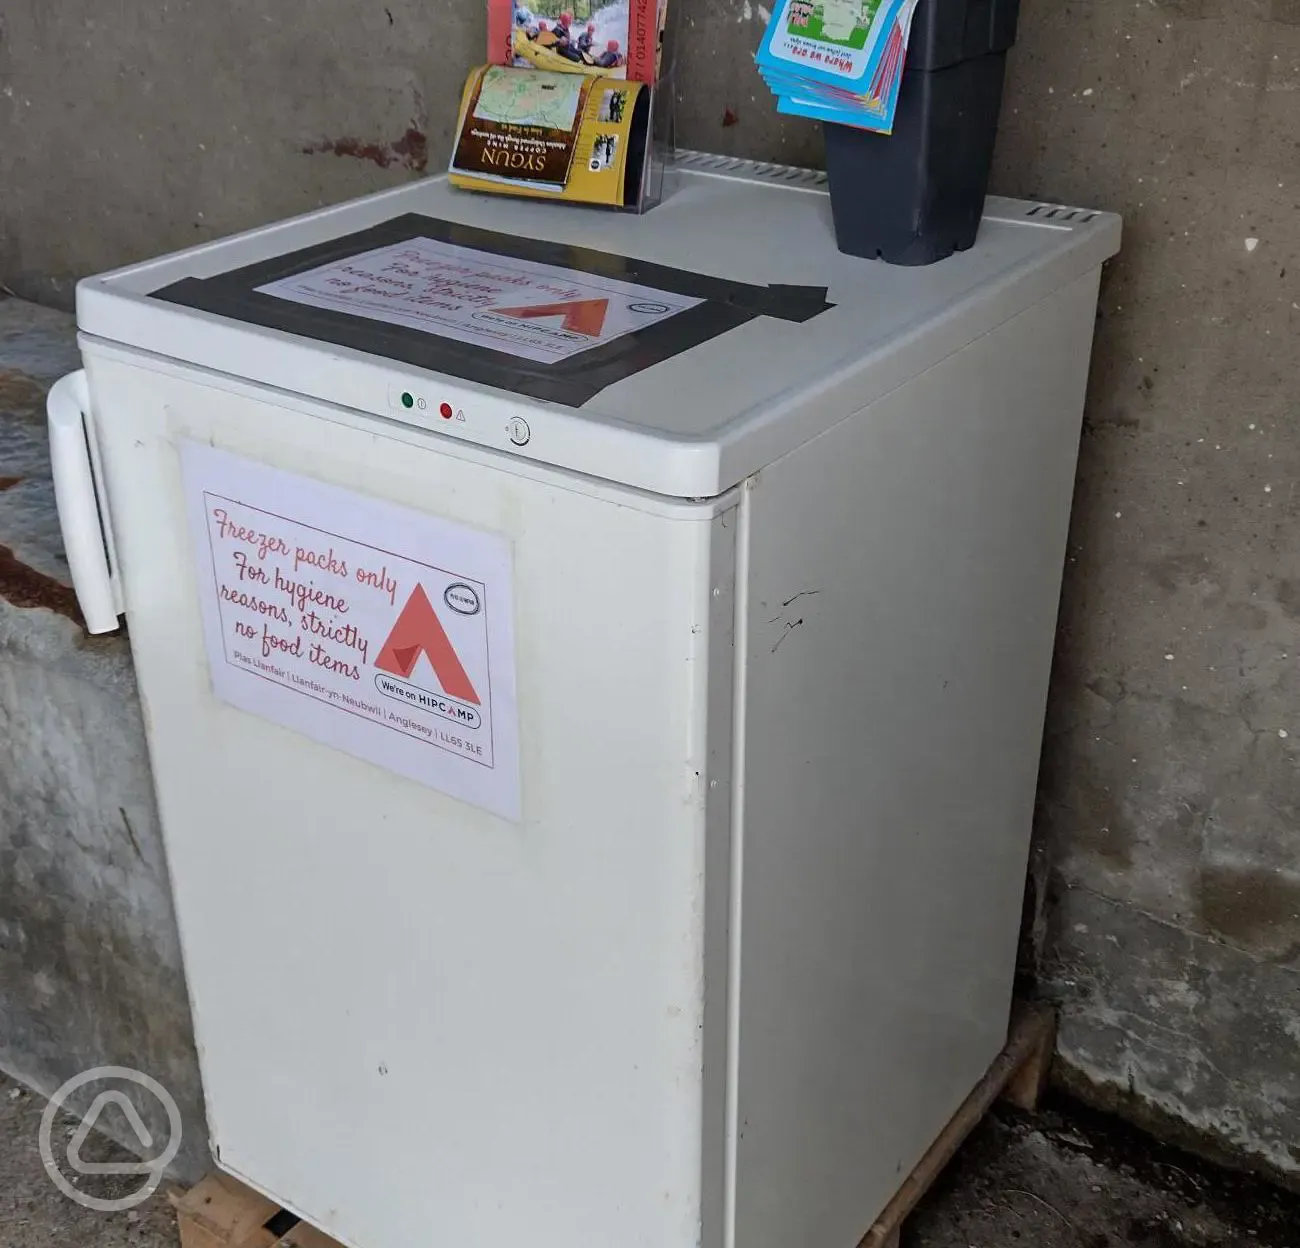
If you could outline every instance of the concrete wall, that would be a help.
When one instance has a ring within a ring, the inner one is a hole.
[[[1046,755],[1027,957],[1065,1007],[1061,1069],[1072,1086],[1165,1130],[1188,1131],[1300,1183],[1300,874],[1296,859],[1300,533],[1294,497],[1300,434],[1293,422],[1300,290],[1300,0],[1023,0],[1022,32],[1011,62],[994,188],[1009,193],[1116,209],[1126,216],[1126,250],[1107,274],[1081,464]],[[0,24],[0,281],[53,302],[67,301],[72,277],[409,178],[444,162],[461,72],[482,53],[482,22],[447,4],[322,0],[310,5],[172,0],[164,6],[8,0]],[[766,10],[748,0],[676,0],[684,145],[801,163],[817,163],[821,143],[815,126],[780,121],[748,58]],[[122,940],[175,952],[162,904],[151,905],[155,931],[122,926]],[[100,870],[93,850],[75,850],[63,869],[72,876]],[[143,980],[131,991],[159,991],[173,1010],[175,988]],[[55,666],[83,661],[71,636]]]
[[[194,1178],[208,1166],[199,1084],[188,1006],[129,647],[124,635],[90,639],[84,632],[62,553],[49,473],[43,398],[48,383],[79,364],[72,323],[67,315],[0,296],[0,1067],[49,1095],[71,1076],[100,1065],[137,1068],[161,1081],[176,1098],[186,1125],[176,1173]],[[145,1093],[136,1102],[154,1138],[168,1139],[162,1106]],[[106,1114],[100,1121],[123,1130],[125,1143],[135,1142],[125,1118]],[[104,1089],[99,1085],[83,1089],[86,1099]]]
[[[1294,418],[1300,383],[1300,5],[1293,0],[1170,0],[1060,4],[1027,1],[995,177],[1004,190],[1114,207],[1125,214],[1126,248],[1105,281],[1081,460],[1041,789],[1042,860],[1051,868],[1044,973],[1066,1004],[1061,1044],[1071,1083],[1162,1128],[1190,1128],[1255,1161],[1300,1179],[1300,704],[1300,515],[1296,496],[1300,432]]]

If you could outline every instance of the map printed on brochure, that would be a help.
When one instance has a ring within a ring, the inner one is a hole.
[[[465,86],[449,181],[458,188],[558,198],[613,206],[624,203],[633,119],[642,84],[564,73],[485,66],[473,72]]]
[[[528,182],[553,191],[562,191],[567,182],[577,139],[576,119],[590,92],[588,79],[567,73],[511,74],[497,67],[489,67],[477,73],[452,165],[452,171],[509,182]]]
[[[761,74],[778,98],[778,112],[813,117],[883,133],[892,131],[916,0],[782,0],[773,14],[756,57]]]

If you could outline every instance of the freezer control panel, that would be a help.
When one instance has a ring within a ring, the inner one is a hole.
[[[534,433],[528,421],[523,415],[506,415],[489,404],[486,410],[475,408],[469,416],[454,394],[440,387],[424,389],[419,382],[391,382],[388,387],[388,408],[394,413],[421,427],[435,429],[446,426],[448,431],[466,437],[475,443],[509,450],[529,446]]]
[[[394,384],[389,387],[389,407],[403,413],[435,416],[447,421],[466,422],[466,417],[463,409],[446,400],[430,397],[413,387]]]

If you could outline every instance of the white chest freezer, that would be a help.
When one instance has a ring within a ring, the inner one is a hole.
[[[928,269],[898,269],[839,255],[818,179],[792,170],[688,156],[670,199],[643,218],[459,194],[435,178],[81,283],[77,303],[85,372],[59,383],[50,405],[57,488],[76,587],[92,629],[128,622],[149,736],[217,1163],[353,1248],[604,1248],[851,1248],[1001,1048],[1006,1030],[1043,715],[1100,267],[1119,244],[1115,216],[992,199],[976,247]]]

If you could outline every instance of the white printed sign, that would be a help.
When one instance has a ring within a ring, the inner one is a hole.
[[[602,345],[700,304],[702,300],[593,274],[525,260],[510,258],[425,238],[416,238],[337,261],[258,287],[258,292],[293,302],[421,330],[460,342],[550,364]]]
[[[214,693],[224,701],[515,821],[520,815],[510,547],[503,538],[255,463],[196,443],[183,444],[182,459],[188,511],[196,551],[203,622]]]

